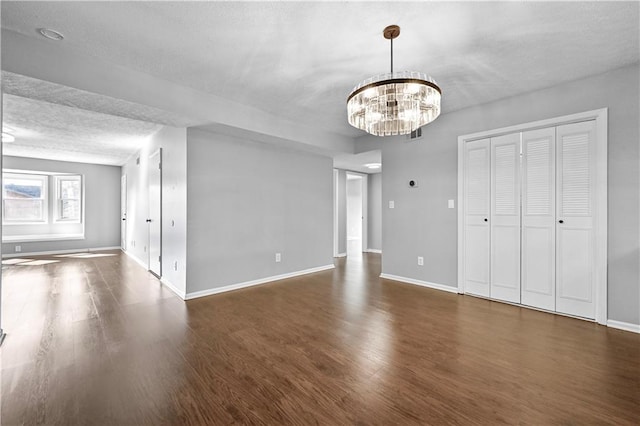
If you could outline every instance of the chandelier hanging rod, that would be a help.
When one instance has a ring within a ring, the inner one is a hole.
[[[391,48],[390,51],[390,55],[391,73],[393,73],[393,40],[400,35],[400,27],[396,25],[390,25],[385,28],[383,32],[384,38],[389,39]]]

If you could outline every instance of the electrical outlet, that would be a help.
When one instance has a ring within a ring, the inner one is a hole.
[[[21,252],[21,247],[20,245],[16,245],[15,248],[15,252]]]
[[[449,199],[451,200],[448,200],[448,207],[449,209],[453,209],[455,205],[453,199]]]
[[[275,256],[275,261],[276,263],[281,262],[281,253],[276,253]]]
[[[421,256],[420,255],[417,259],[417,262],[418,266],[423,266],[424,264],[424,258]]]
[[[389,209],[393,209],[395,208],[395,204],[394,201],[389,201]]]

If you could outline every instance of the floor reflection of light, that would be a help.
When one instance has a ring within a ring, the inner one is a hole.
[[[57,255],[54,257],[73,258],[94,258],[107,257],[116,256],[116,254],[112,253],[72,253],[74,254]]]
[[[363,332],[357,342],[355,354],[360,370],[362,385],[370,386],[379,381],[384,379],[384,367],[389,365],[392,357],[393,349],[392,320],[389,314],[380,310],[376,310],[362,319],[367,322],[362,328]]]
[[[19,266],[38,266],[45,265],[53,263],[57,263],[61,261],[58,260],[32,260],[34,261],[29,261],[16,264]]]
[[[11,265],[18,264],[24,262],[32,261],[34,259],[18,258],[13,258],[11,259],[6,259],[2,261],[2,264],[5,265]]]

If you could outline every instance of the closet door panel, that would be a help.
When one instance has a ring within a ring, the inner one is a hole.
[[[560,126],[557,129],[557,201],[556,224],[557,230],[556,311],[592,319],[595,318],[594,258],[593,235],[593,199],[595,164],[595,121],[590,121]]]
[[[491,202],[490,233],[491,256],[490,263],[490,294],[491,298],[517,303],[520,303],[520,156],[520,132],[499,137],[491,138],[491,190],[490,198]]]
[[[555,221],[555,128],[522,132],[522,150],[523,154],[522,169],[522,242],[521,303],[527,305],[548,310],[555,310],[555,272],[556,250]]]
[[[489,297],[489,260],[490,240],[488,218],[489,220],[489,200],[490,142],[489,138],[466,143],[465,147],[464,201],[465,208],[464,217],[464,244],[465,248],[464,277],[465,292],[482,296]]]
[[[554,300],[555,274],[554,266],[555,262],[555,242],[553,230],[546,226],[534,226],[530,225],[523,229],[523,299],[523,304],[537,307],[543,309],[554,310],[555,306]],[[524,254],[526,250],[526,257]]]

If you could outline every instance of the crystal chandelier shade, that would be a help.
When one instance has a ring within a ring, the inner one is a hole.
[[[424,73],[404,71],[383,74],[367,79],[355,87],[347,101],[348,123],[355,127],[377,136],[404,135],[412,132],[436,119],[440,113],[441,92],[435,81]]]
[[[384,36],[391,40],[391,72],[375,76],[363,81],[353,89],[347,100],[348,123],[373,135],[380,136],[402,135],[410,133],[436,119],[440,115],[441,97],[441,90],[434,80],[424,73],[407,71],[393,72],[393,39],[399,35],[399,27],[395,26],[385,27]]]

